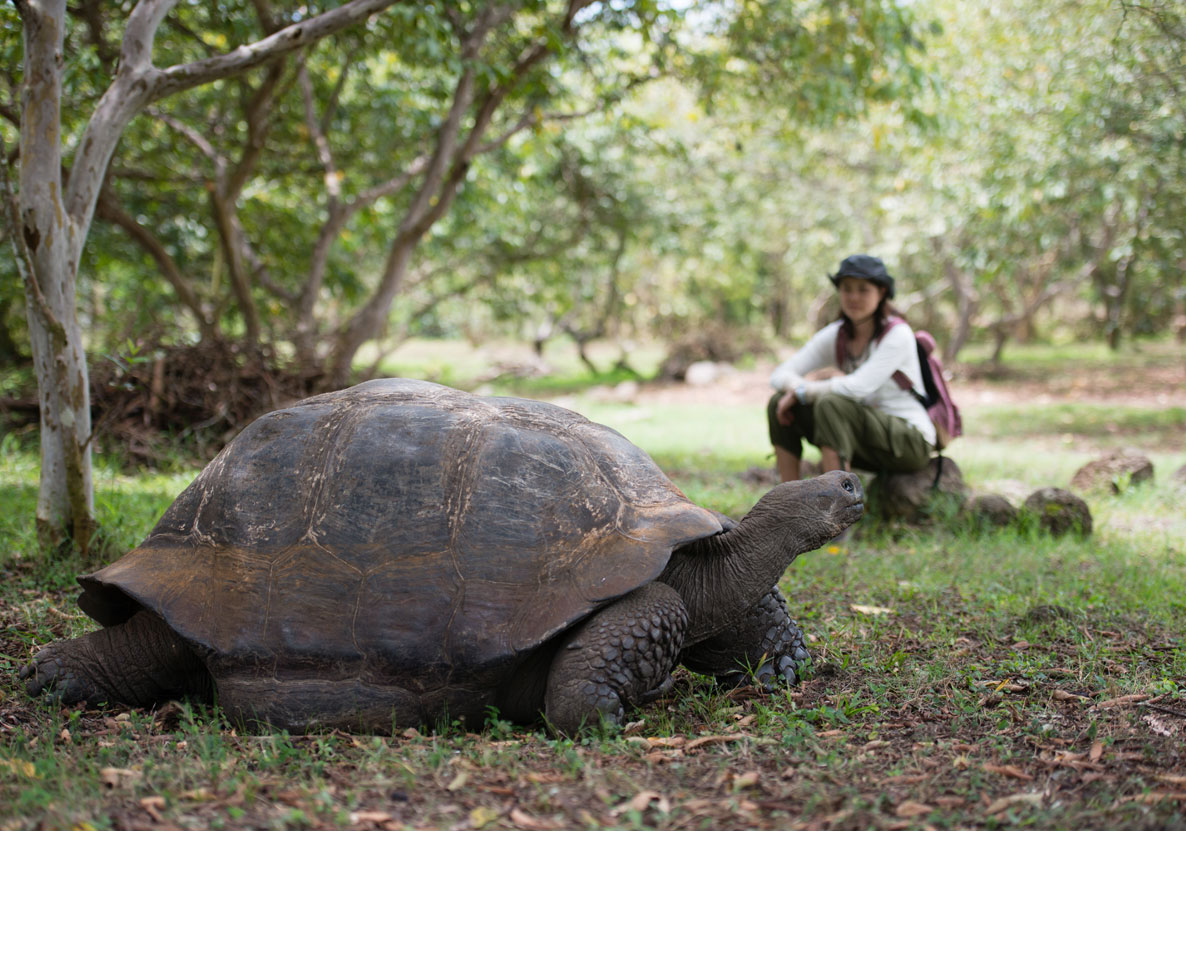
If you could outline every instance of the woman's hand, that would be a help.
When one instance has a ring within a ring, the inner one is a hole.
[[[785,392],[776,405],[776,417],[780,424],[787,426],[791,425],[793,422],[792,408],[797,401],[794,390]]]

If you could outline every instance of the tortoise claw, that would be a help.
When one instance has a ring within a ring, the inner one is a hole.
[[[724,689],[732,689],[750,681],[761,690],[770,691],[794,686],[800,681],[800,669],[810,658],[806,650],[800,647],[791,654],[785,654],[766,660],[754,672],[736,671],[717,676],[717,681]]]

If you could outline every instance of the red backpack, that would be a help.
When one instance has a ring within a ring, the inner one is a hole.
[[[915,391],[909,378],[902,371],[895,371],[891,376],[899,387],[912,393],[925,408],[936,429],[937,446],[940,451],[955,438],[962,434],[962,418],[947,386],[939,361],[933,354],[937,343],[929,332],[919,330],[915,334],[916,345],[925,392],[924,396]],[[847,335],[843,326],[838,331],[836,343],[836,355],[837,367],[841,366],[847,354]],[[892,327],[906,321],[900,317],[890,317],[886,322],[881,337]]]

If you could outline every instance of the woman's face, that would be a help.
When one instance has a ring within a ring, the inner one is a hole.
[[[869,280],[850,277],[844,277],[839,281],[838,288],[840,302],[842,310],[847,317],[855,323],[863,321],[871,317],[887,291],[885,287],[876,284]]]

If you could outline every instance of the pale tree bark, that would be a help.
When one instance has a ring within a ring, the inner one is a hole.
[[[42,544],[57,545],[69,536],[85,551],[95,530],[92,471],[89,387],[82,338],[75,311],[78,229],[62,207],[60,118],[61,84],[66,1],[19,3],[24,25],[24,56],[21,95],[19,226],[14,226],[26,290],[31,345],[38,382],[41,419],[39,494],[36,509],[37,528]]]
[[[192,87],[235,76],[360,22],[400,0],[354,0],[219,56],[158,70],[152,63],[152,48],[157,29],[178,0],[139,0],[127,18],[116,75],[92,114],[73,158],[68,184],[64,182],[60,127],[66,0],[13,0],[23,24],[24,54],[21,100],[19,190],[16,243],[26,289],[29,325],[41,406],[41,476],[36,516],[42,542],[55,545],[69,539],[85,551],[95,530],[91,460],[91,429],[87,366],[75,309],[79,263],[112,155],[129,121],[150,103]]]

